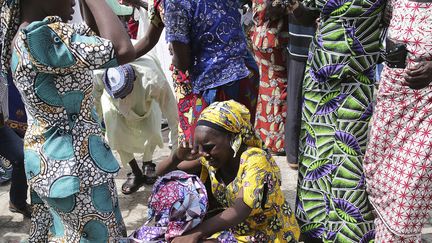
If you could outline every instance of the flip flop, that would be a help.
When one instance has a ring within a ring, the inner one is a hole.
[[[136,176],[136,175],[132,173],[128,173],[126,182],[122,185],[121,190],[123,194],[128,195],[138,191],[139,188],[143,186],[145,182],[145,178],[142,176]]]

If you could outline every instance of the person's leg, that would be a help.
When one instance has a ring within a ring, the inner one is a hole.
[[[121,189],[122,193],[127,195],[136,192],[144,183],[144,179],[143,174],[139,166],[132,153],[124,152],[126,151],[117,150],[118,153],[120,157],[120,159],[123,164],[127,162],[130,167],[132,172],[128,173],[126,182],[122,185]]]
[[[13,212],[22,213],[26,217],[30,217],[31,213],[27,203],[27,189],[28,189],[24,167],[23,141],[13,130],[6,126],[0,128],[0,154],[11,162],[13,166],[12,177],[11,181],[10,194],[10,210]]]
[[[302,91],[302,86],[303,82],[306,63],[289,58],[287,67],[288,67],[287,95],[287,113],[285,125],[285,148],[288,165],[292,168],[298,168],[299,143],[300,141],[301,119]]]
[[[142,166],[142,171],[144,179],[146,184],[152,184],[156,181],[157,177],[156,172],[156,164],[153,163],[152,159],[154,151],[156,147],[155,143],[150,145],[146,146],[145,147],[141,158],[143,163]]]

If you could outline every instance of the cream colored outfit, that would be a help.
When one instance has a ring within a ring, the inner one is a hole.
[[[137,77],[134,84],[133,91],[123,99],[114,99],[104,90],[103,77],[104,70],[99,70],[94,72],[95,76],[94,94],[97,113],[101,117],[102,113],[106,129],[106,137],[108,142],[112,149],[117,151],[120,155],[120,160],[124,166],[134,158],[133,154],[136,153],[142,154],[142,161],[150,161],[156,146],[163,147],[161,131],[161,111],[167,119],[170,130],[171,128],[170,138],[173,145],[177,146],[178,120],[176,101],[169,84],[163,73],[157,58],[152,54],[147,54],[130,63],[134,69]]]

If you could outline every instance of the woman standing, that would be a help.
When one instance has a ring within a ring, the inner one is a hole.
[[[252,45],[255,59],[259,67],[260,75],[260,83],[257,108],[255,128],[259,132],[261,137],[265,143],[266,147],[275,153],[284,153],[284,134],[287,105],[286,101],[287,97],[287,70],[286,66],[288,38],[288,16],[280,6],[271,6],[278,1],[266,0],[252,0],[252,6],[254,25],[251,31]],[[274,9],[280,9],[283,11],[278,11]]]
[[[233,99],[243,104],[255,115],[256,101],[259,83],[257,66],[247,49],[246,41],[240,22],[241,18],[239,10],[241,1],[235,0],[218,1],[214,0],[200,0],[196,1],[188,0],[152,0],[149,4],[149,12],[151,20],[151,24],[145,36],[136,46],[138,56],[145,54],[156,45],[163,29],[166,28],[166,39],[172,47],[173,54],[172,65],[174,84],[178,106],[179,122],[179,143],[184,147],[188,142],[192,143],[193,132],[196,120],[203,109],[213,102]],[[253,115],[251,121],[255,120]]]
[[[81,1],[89,26],[66,24],[73,14],[74,0],[11,0],[1,2],[1,22],[3,33],[2,71],[12,71],[14,81],[23,98],[27,110],[31,118],[24,142],[25,167],[27,179],[32,190],[31,198],[33,206],[30,242],[108,242],[109,238],[123,236],[126,232],[119,208],[114,177],[119,168],[118,164],[104,140],[94,111],[91,70],[126,63],[135,58],[135,52],[128,36],[118,19],[103,0],[85,0]],[[99,33],[101,37],[96,36],[93,30]]]
[[[381,79],[373,120],[367,152],[365,158],[365,170],[367,187],[370,200],[378,216],[375,220],[377,243],[388,242],[421,242],[421,230],[429,218],[429,213],[432,206],[432,112],[432,45],[430,45],[432,38],[432,1],[392,0],[388,7],[393,16],[390,23],[387,39],[387,47],[389,53],[397,54],[394,59],[388,54]]]
[[[336,1],[332,0],[324,1],[310,0],[303,3],[295,2],[293,7],[295,17],[304,23],[314,25],[318,16],[319,18],[317,31],[311,45],[303,88],[303,101],[300,164],[299,169],[298,194],[296,213],[304,235],[310,239],[305,242],[312,242],[317,239],[327,242],[368,242],[374,239],[374,219],[365,189],[365,182],[363,170],[363,159],[368,139],[368,126],[372,113],[372,103],[375,79],[375,67],[380,53],[381,17],[385,1],[370,1],[352,0]]]

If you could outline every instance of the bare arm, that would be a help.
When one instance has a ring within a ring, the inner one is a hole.
[[[222,212],[215,216],[205,221],[192,230],[186,233],[186,235],[175,238],[172,242],[174,243],[189,242],[197,242],[201,240],[209,237],[215,233],[223,231],[233,227],[239,224],[245,220],[249,216],[252,211],[252,209],[244,203],[243,198],[243,191],[241,191],[240,195],[235,201],[233,206],[226,209]]]
[[[191,174],[196,174],[200,173],[202,165],[198,159],[199,155],[192,155],[184,151],[191,150],[187,148],[179,148],[173,152],[168,158],[158,163],[156,169],[156,173],[158,176],[162,176],[172,171],[177,170],[181,170]],[[179,157],[185,158],[181,160]]]
[[[145,34],[145,36],[140,40],[138,42],[134,47],[136,52],[136,58],[140,57],[146,54],[157,44],[159,40],[164,27],[162,26],[157,26],[151,23]]]
[[[178,69],[184,72],[190,68],[191,64],[191,48],[189,44],[185,44],[177,41],[175,41],[170,44],[172,44],[173,56],[172,64]]]
[[[135,59],[135,51],[126,30],[118,18],[113,12],[107,4],[105,0],[82,0],[84,13],[85,18],[91,28],[98,28],[94,30],[103,38],[110,40],[113,44],[114,48],[116,52],[117,62],[120,64],[124,64],[129,62]],[[94,20],[94,25],[92,20],[92,19]]]

